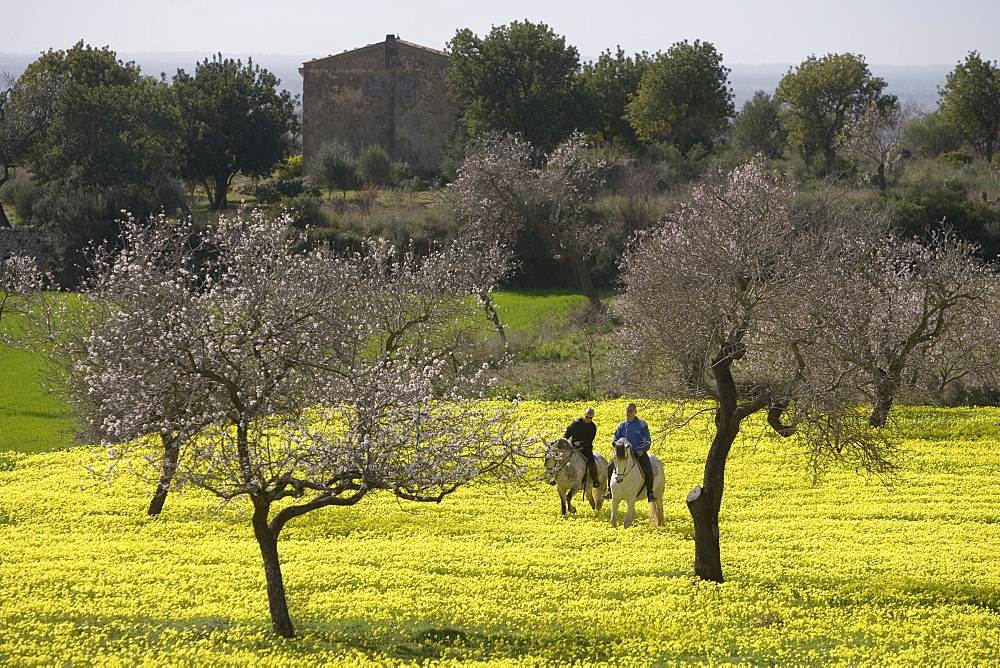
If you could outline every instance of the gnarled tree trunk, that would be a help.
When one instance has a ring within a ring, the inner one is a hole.
[[[270,526],[268,520],[270,505],[269,501],[257,495],[253,495],[254,512],[252,520],[253,529],[261,552],[265,573],[267,594],[272,626],[277,635],[287,638],[293,638],[295,634],[289,614],[277,546],[278,535]]]
[[[713,361],[712,371],[719,394],[719,404],[715,415],[716,433],[707,455],[702,486],[694,488],[687,498],[687,505],[694,524],[695,558],[694,572],[705,581],[724,582],[721,563],[719,516],[724,488],[726,462],[732,446],[738,434],[742,417],[738,410],[736,385],[730,369],[732,360],[742,356],[742,347],[737,344],[721,351]]]
[[[162,462],[162,470],[159,482],[147,511],[147,515],[154,516],[160,514],[161,512],[177,467],[180,447],[180,440],[176,435],[161,433],[160,435],[164,450]]]

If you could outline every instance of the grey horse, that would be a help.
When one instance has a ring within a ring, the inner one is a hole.
[[[546,475],[555,481],[560,498],[562,515],[566,516],[567,511],[575,514],[576,510],[572,503],[572,497],[582,488],[583,494],[595,512],[599,511],[604,503],[603,492],[607,487],[607,474],[608,464],[606,459],[598,453],[594,453],[599,475],[598,486],[594,487],[589,475],[584,482],[584,476],[587,471],[586,461],[581,453],[565,438],[559,438],[550,442],[546,450],[545,465]]]

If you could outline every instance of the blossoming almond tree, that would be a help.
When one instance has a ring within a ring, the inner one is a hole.
[[[505,480],[522,474],[528,438],[516,424],[512,405],[483,406],[469,397],[481,397],[487,380],[481,367],[474,369],[463,345],[478,307],[471,297],[481,288],[482,272],[463,270],[467,249],[442,250],[423,260],[378,243],[349,258],[300,248],[285,218],[270,220],[262,212],[240,212],[203,235],[210,262],[189,279],[195,249],[177,242],[187,231],[167,239],[130,224],[124,230],[125,251],[94,276],[94,298],[105,312],[86,345],[69,350],[83,373],[77,390],[106,396],[111,388],[132,398],[99,403],[104,423],[129,426],[106,433],[130,435],[141,425],[167,419],[168,411],[153,409],[154,421],[143,416],[144,402],[170,405],[169,417],[180,446],[176,460],[168,462],[141,440],[124,445],[111,441],[113,458],[145,453],[150,463],[173,468],[174,484],[196,485],[227,501],[246,496],[252,507],[251,523],[263,560],[272,625],[279,636],[294,636],[278,554],[278,536],[289,520],[322,507],[352,505],[379,489],[414,501],[437,501],[483,475]],[[169,305],[158,311],[137,294],[159,284]],[[119,342],[119,364],[108,363],[106,340]],[[119,369],[140,368],[140,382],[129,386]],[[146,277],[172,275],[168,286]],[[145,367],[150,356],[163,373]],[[144,319],[146,339],[134,332]],[[101,294],[122,296],[100,301]]]
[[[569,261],[590,304],[600,308],[600,301],[587,263],[588,243],[593,235],[583,222],[582,210],[603,181],[604,163],[587,156],[586,145],[578,135],[573,136],[544,157],[544,166],[537,166],[538,157],[530,144],[522,139],[507,135],[487,135],[482,138],[480,146],[463,164],[453,188],[458,197],[458,208],[467,219],[469,233],[482,239],[509,244],[523,228],[533,228],[555,257],[565,256]]]
[[[703,481],[686,499],[694,524],[696,574],[706,580],[723,581],[719,540],[719,519],[728,453],[753,414],[762,413],[770,430],[783,437],[795,437],[816,469],[832,459],[884,477],[896,469],[890,431],[873,427],[884,423],[903,371],[927,353],[928,342],[948,329],[962,306],[981,304],[984,293],[976,287],[985,275],[964,251],[901,241],[876,230],[853,228],[855,243],[846,243],[843,231],[814,220],[799,220],[789,209],[791,190],[753,162],[695,189],[689,201],[658,227],[641,238],[623,271],[626,332],[623,356],[630,382],[640,392],[712,402],[715,412],[715,433],[706,458]],[[863,409],[866,399],[875,404],[870,415]],[[882,368],[894,359],[903,366]]]

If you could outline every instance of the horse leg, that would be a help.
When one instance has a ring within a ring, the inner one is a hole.
[[[617,527],[617,515],[619,500],[616,495],[612,492],[611,506],[611,510],[610,523],[612,527]]]
[[[627,501],[627,510],[624,522],[623,523],[624,528],[629,528],[632,524],[634,518],[635,510],[635,503],[634,499],[629,498]]]
[[[576,513],[576,508],[572,504],[572,498],[577,491],[575,487],[573,487],[566,493],[566,504],[568,509],[570,513]]]
[[[565,516],[567,511],[566,504],[565,493],[564,489],[560,488],[558,489],[561,505],[561,512],[562,516]]]

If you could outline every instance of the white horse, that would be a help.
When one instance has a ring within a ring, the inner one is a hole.
[[[613,461],[615,468],[615,476],[611,485],[611,513],[610,522],[612,526],[617,526],[617,514],[619,502],[623,501],[627,502],[627,510],[623,523],[625,528],[631,527],[635,513],[635,502],[640,496],[645,494],[645,485],[641,469],[634,455],[630,443],[624,438],[619,438],[613,445]],[[661,461],[654,455],[648,453],[653,477],[652,485],[654,501],[649,503],[650,526],[665,526],[663,515],[663,496],[665,485],[664,471]]]
[[[596,489],[587,471],[587,462],[583,455],[565,438],[558,438],[548,444],[545,460],[545,468],[546,476],[555,480],[561,503],[561,510],[563,517],[568,512],[575,513],[576,509],[572,503],[572,498],[582,487],[583,497],[587,499],[595,512],[600,510],[604,502],[603,493],[607,485],[607,474],[608,464],[606,459],[598,453],[594,453],[599,479]]]

